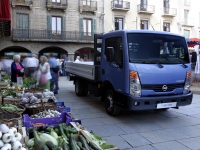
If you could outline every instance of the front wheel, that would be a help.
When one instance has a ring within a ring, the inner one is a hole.
[[[118,115],[120,113],[120,109],[114,102],[114,92],[112,90],[108,90],[105,94],[105,108],[108,114],[114,116]]]

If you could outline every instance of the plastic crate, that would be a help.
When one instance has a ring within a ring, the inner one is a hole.
[[[48,124],[47,125],[47,126],[54,125],[52,126],[57,126],[57,125],[62,123],[66,123],[66,125],[67,125],[71,124],[69,123],[73,121],[71,116],[66,112],[63,112],[60,117],[46,118],[40,118],[34,119],[30,118],[28,114],[24,114],[23,117],[24,122],[24,126],[27,128],[33,127],[33,124],[38,123]]]
[[[64,112],[70,112],[70,107],[66,107],[64,104],[64,102],[56,102],[57,104],[57,106],[65,106],[62,108],[57,108],[56,110],[61,113]]]

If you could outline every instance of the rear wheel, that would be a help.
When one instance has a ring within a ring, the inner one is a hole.
[[[88,94],[88,89],[87,84],[83,83],[85,82],[80,79],[76,79],[75,82],[75,92],[77,96],[87,96]]]
[[[107,90],[107,92],[105,94],[105,108],[108,114],[114,116],[119,114],[120,113],[120,109],[114,102],[114,92],[111,90]]]

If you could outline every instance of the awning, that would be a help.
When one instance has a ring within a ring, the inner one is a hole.
[[[11,8],[10,4],[10,0],[0,0],[0,20],[6,20],[11,21],[11,17],[10,6]]]
[[[186,38],[186,41],[188,45],[188,47],[194,47],[196,45],[200,45],[200,38]]]

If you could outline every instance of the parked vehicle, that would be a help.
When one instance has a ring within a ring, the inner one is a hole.
[[[97,96],[101,96],[105,103],[106,112],[111,115],[117,115],[120,111],[120,109],[133,110],[161,109],[176,108],[191,104],[193,96],[193,94],[190,90],[191,67],[188,50],[185,38],[179,35],[166,32],[138,30],[122,30],[94,36],[94,62],[67,63],[66,68],[67,72],[72,75],[69,79],[74,81],[76,95],[81,96],[86,96],[88,92]]]

